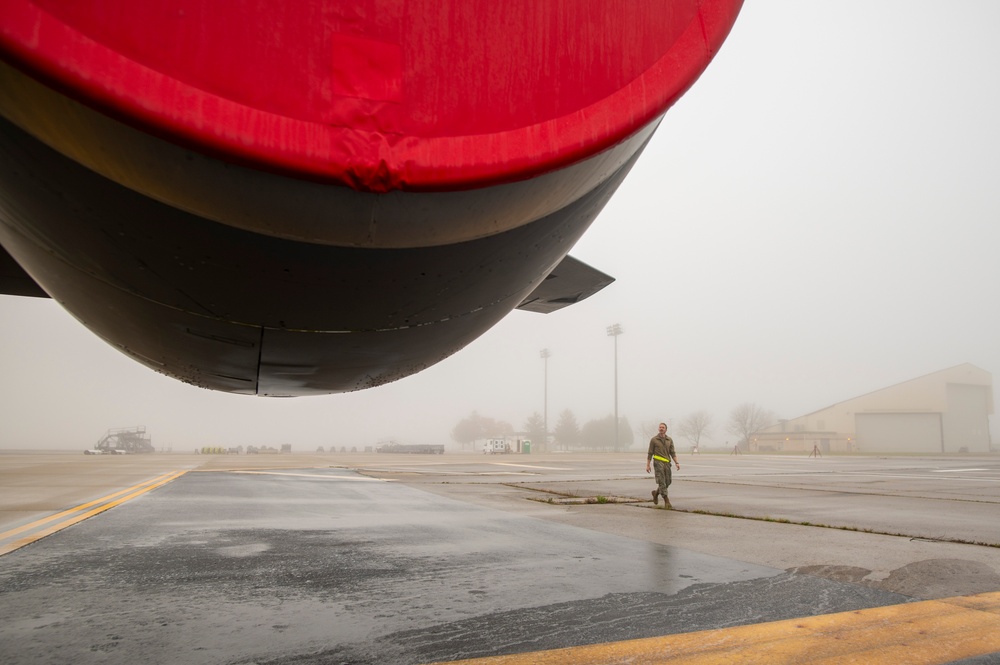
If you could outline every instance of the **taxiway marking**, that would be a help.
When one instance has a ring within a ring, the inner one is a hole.
[[[159,487],[188,472],[180,471],[166,474],[103,497],[60,512],[7,531],[0,534],[0,556],[6,554],[127,501]],[[32,531],[34,532],[15,540],[9,540],[20,534]],[[51,521],[56,523],[38,531],[34,531]]]
[[[894,665],[901,662],[937,665],[993,653],[1000,651],[1000,591],[976,595],[925,601],[722,629],[537,652],[457,661],[451,661],[448,665],[594,665],[610,663],[637,665],[723,665],[761,663],[790,665],[804,662],[833,664],[848,662]]]

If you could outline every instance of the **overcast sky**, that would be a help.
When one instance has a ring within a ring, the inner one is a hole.
[[[614,411],[614,343],[605,328],[619,322],[625,331],[618,339],[619,412],[633,423],[678,422],[694,410],[706,410],[716,418],[711,440],[721,445],[734,438],[723,427],[733,407],[750,400],[788,419],[899,382],[969,361],[994,374],[1000,370],[1000,39],[1000,3],[995,0],[750,0],[718,56],[695,86],[672,108],[638,164],[572,255],[618,278],[616,283],[585,302],[550,315],[515,312],[465,350],[425,372],[377,389],[334,396],[272,399],[228,395],[190,387],[140,366],[97,339],[51,301],[0,296],[0,448],[91,448],[108,428],[146,425],[155,446],[186,450],[208,445],[366,446],[390,439],[405,443],[451,443],[451,428],[473,411],[520,426],[544,404],[542,348],[548,348],[548,415],[550,428],[567,407],[581,424]]]

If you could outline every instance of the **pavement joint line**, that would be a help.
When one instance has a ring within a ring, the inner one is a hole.
[[[372,474],[408,474],[417,476],[421,475],[466,477],[472,479],[480,477],[501,476],[515,476],[519,477],[536,476],[540,474],[523,471],[487,471],[483,472],[469,471],[440,471],[434,470],[429,472],[417,471],[405,469],[378,467],[358,467],[353,469],[359,473]]]
[[[786,489],[800,489],[812,491],[819,493],[842,494],[862,496],[873,496],[891,498],[925,498],[934,500],[970,503],[984,503],[993,504],[998,502],[960,497],[940,497],[918,496],[908,494],[864,491],[852,488],[823,489],[789,484]],[[772,486],[749,482],[741,482],[735,478],[731,480],[726,477],[685,477],[673,479],[676,482],[709,484],[736,485],[743,487],[751,487],[768,488]]]
[[[1000,543],[992,543],[981,541],[972,541],[956,538],[936,538],[900,533],[895,533],[868,528],[863,528],[848,526],[840,526],[761,516],[740,515],[733,513],[723,513],[702,509],[695,509],[673,508],[674,512],[680,512],[692,514],[775,523],[853,532],[883,536],[906,538],[913,540],[925,540],[933,542],[947,543],[995,548],[1000,548]]]
[[[908,603],[830,614],[687,633],[542,651],[451,661],[447,665],[605,665],[609,663],[624,665],[739,665],[757,663],[772,665],[795,665],[806,662],[832,665],[847,662],[894,665],[900,662],[927,665],[938,665],[1000,652],[1000,591],[982,594]]]
[[[492,464],[502,466],[506,466],[527,468],[548,470],[561,471],[572,471],[576,469],[569,467],[560,467],[542,466],[503,462],[489,462]]]
[[[769,517],[741,515],[730,513],[723,513],[702,509],[672,508],[673,512],[737,519],[767,522],[854,532],[874,535],[926,540],[937,542],[996,548],[1000,548],[1000,544],[959,539],[930,538],[925,536],[917,536],[910,534],[894,533],[865,528],[831,525]],[[531,487],[524,484],[501,483],[512,488],[552,495],[569,501],[553,499],[545,500],[530,497],[526,499],[549,505],[583,505],[609,503],[624,504],[653,508],[656,506],[644,506],[648,499],[621,500],[627,497],[613,497],[618,500],[610,501],[586,500],[589,497],[581,497],[577,495],[549,489]],[[576,502],[571,501],[575,499],[586,499]]]
[[[570,498],[576,497],[576,494],[567,493],[541,487],[532,487],[517,483],[500,483],[500,485],[514,489],[540,493],[561,497]]]
[[[895,533],[866,528],[832,525],[761,516],[740,515],[733,513],[723,513],[702,509],[687,509],[674,507],[672,512],[765,522],[852,532],[935,542],[995,548],[1000,548],[1000,544],[981,541],[971,541],[962,539],[936,538],[899,533]],[[637,498],[606,495],[603,502],[597,496],[587,497],[541,488],[534,488],[512,483],[501,483],[512,488],[547,494],[561,498],[545,500],[533,497],[524,497],[529,500],[550,505],[564,506],[569,505],[625,504],[643,508],[656,508],[656,506],[645,506],[650,500]]]
[[[729,518],[750,520],[855,532],[876,535],[915,539],[926,539],[937,542],[996,548],[1000,548],[1000,543],[944,538],[931,538],[911,534],[895,533],[866,528],[832,525],[761,516],[741,515],[733,513],[722,513],[704,509],[694,509],[672,508],[673,512],[677,512]],[[504,485],[516,489],[552,495],[569,499],[580,499],[580,495],[539,487],[532,487],[530,483],[501,483]],[[551,499],[547,501],[530,497],[525,497],[531,500],[552,505],[598,504],[602,503],[631,504],[641,508],[649,499],[637,499],[633,501],[581,501],[573,503]],[[720,481],[684,478],[678,480],[716,484],[727,484]],[[867,496],[878,496],[897,497],[892,495],[862,492],[847,492]],[[555,481],[546,484],[581,482],[582,483],[594,481],[570,481]],[[816,490],[816,491],[840,494],[843,490]],[[966,500],[946,498],[941,500],[967,501]],[[992,503],[992,502],[970,501],[974,503]]]
[[[233,470],[225,472],[238,475],[266,475],[279,476],[300,477],[326,481],[353,482],[391,482],[390,480],[370,477],[371,476],[334,476],[318,474],[298,473],[275,471],[245,470]]]
[[[216,473],[246,471],[263,471],[284,469],[289,467],[283,467],[280,466],[269,469],[267,467],[261,468],[257,467],[233,468],[224,467],[220,468],[215,468],[207,467],[191,469],[192,472],[199,473]],[[333,466],[298,466],[294,468],[305,469],[315,469],[319,470],[336,469],[349,469],[349,467]]]
[[[41,530],[5,544],[0,544],[0,556],[2,556],[107,510],[168,483],[185,474],[185,470],[165,474],[103,497],[7,531],[0,534],[0,543],[22,533],[36,529],[47,523],[66,518]]]

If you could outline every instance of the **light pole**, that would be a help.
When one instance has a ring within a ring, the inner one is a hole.
[[[619,447],[619,428],[618,405],[618,366],[617,337],[623,333],[622,326],[617,323],[607,327],[607,335],[614,337],[614,420],[615,442],[615,450],[618,451]]]
[[[544,399],[543,418],[545,434],[543,444],[541,450],[546,452],[547,448],[548,427],[547,422],[547,361],[551,354],[549,348],[545,348],[540,351],[540,356],[544,362]]]

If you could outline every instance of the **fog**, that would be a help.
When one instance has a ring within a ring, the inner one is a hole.
[[[205,445],[365,446],[392,439],[402,443],[447,443],[454,425],[473,411],[520,427],[545,405],[543,348],[548,348],[548,426],[569,408],[581,424],[614,412],[614,342],[605,329],[618,322],[618,409],[635,426],[664,419],[673,424],[697,409],[714,416],[709,444],[734,440],[724,427],[730,411],[742,402],[754,401],[782,418],[795,417],[880,388],[968,361],[992,373],[1000,370],[1000,45],[1000,2],[952,1],[770,0],[746,4],[729,39],[705,74],[669,112],[633,172],[571,254],[618,279],[591,299],[550,315],[515,312],[465,350],[418,375],[370,391],[321,397],[267,399],[210,392],[185,385],[136,364],[95,337],[51,301],[0,296],[0,448],[87,449],[109,428],[145,425],[158,449],[188,450]]]

